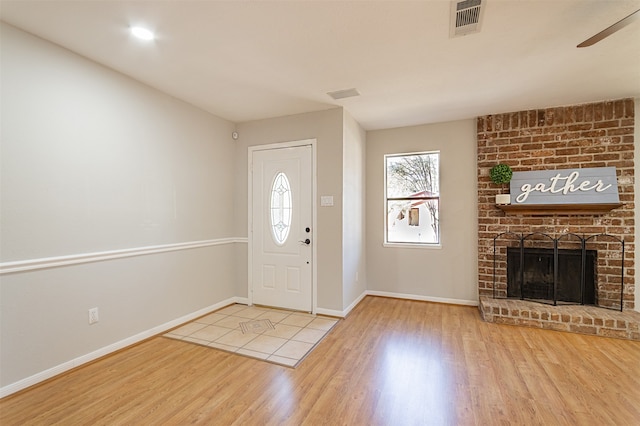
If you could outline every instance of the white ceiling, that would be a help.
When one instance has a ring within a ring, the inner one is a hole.
[[[450,3],[446,1],[168,1],[117,1],[1,0],[0,16],[5,22],[53,42],[230,121],[242,122],[343,106],[367,130],[471,118],[480,115],[628,97],[640,97],[640,20],[593,46],[579,49],[575,45],[640,8],[640,0],[487,0],[481,32],[457,38],[449,38]],[[128,27],[143,23],[157,32],[157,41],[142,43],[128,34]],[[334,101],[325,92],[356,87],[362,96]]]

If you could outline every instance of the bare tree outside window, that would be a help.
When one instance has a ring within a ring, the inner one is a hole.
[[[385,156],[386,176],[386,206],[387,213],[386,242],[393,243],[408,243],[439,244],[440,239],[439,218],[439,152],[420,153]]]

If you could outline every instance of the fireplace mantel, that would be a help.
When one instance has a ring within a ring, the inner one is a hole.
[[[601,214],[606,213],[623,205],[622,203],[603,203],[599,204],[537,204],[533,205],[521,204],[513,204],[503,205],[497,204],[496,207],[502,210],[507,214],[534,215],[550,215],[557,214],[570,215]]]

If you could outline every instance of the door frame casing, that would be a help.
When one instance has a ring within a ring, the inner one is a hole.
[[[317,228],[317,170],[316,139],[307,139],[294,141],[260,145],[254,145],[248,147],[248,240],[248,304],[253,306],[253,156],[254,152],[259,151],[272,150],[306,146],[311,146],[312,164],[312,204],[311,208],[312,214],[312,243],[311,247],[312,255],[311,291],[312,297],[311,305],[312,309],[312,314],[316,314],[317,308],[317,241],[318,237]]]

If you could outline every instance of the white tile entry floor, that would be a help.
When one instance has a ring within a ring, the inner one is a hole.
[[[337,319],[322,317],[305,313],[281,310],[272,308],[234,304],[176,328],[165,334],[165,337],[198,344],[291,367],[295,367],[337,323]],[[243,329],[240,323],[245,323]]]

